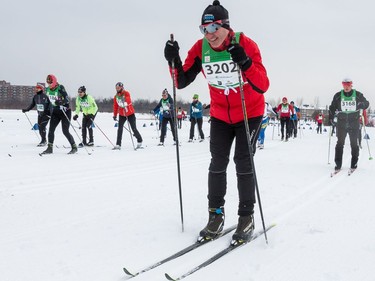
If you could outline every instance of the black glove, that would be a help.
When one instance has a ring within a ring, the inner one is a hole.
[[[233,43],[235,44],[230,44],[227,50],[231,55],[233,61],[239,65],[242,71],[246,71],[251,65],[252,64],[252,60],[247,56],[242,46],[241,46],[237,43]]]
[[[24,113],[29,111],[30,110],[24,109],[22,109],[23,114]]]
[[[357,109],[365,109],[365,104],[362,102],[358,102],[357,105]]]
[[[164,50],[164,54],[167,61],[171,63],[171,62],[175,61],[180,61],[179,54],[179,49],[180,49],[177,41],[173,41],[169,40],[166,43],[165,49]]]
[[[116,121],[117,121],[117,117],[115,116],[113,116],[113,120]]]
[[[61,106],[62,105],[62,101],[60,100],[55,100],[55,105],[57,106]]]
[[[329,125],[331,126],[335,126],[334,120],[332,119],[329,120]]]
[[[94,115],[93,114],[89,114],[85,116],[88,117],[86,118],[93,120],[94,119]]]
[[[73,119],[75,122],[78,118],[78,115],[76,113],[73,117]]]

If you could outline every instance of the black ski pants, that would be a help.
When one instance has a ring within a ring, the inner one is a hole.
[[[46,128],[48,123],[50,119],[50,117],[49,116],[45,114],[40,114],[42,115],[38,115],[38,117],[37,121],[39,129],[39,133],[41,137],[41,142],[45,142],[47,141],[46,136]]]
[[[138,143],[141,143],[143,141],[141,136],[136,126],[136,119],[135,114],[133,114],[126,117],[127,116],[119,116],[119,120],[117,134],[117,138],[116,145],[117,145],[121,146],[123,130],[126,119],[129,123],[134,135],[137,140]]]
[[[320,134],[318,133],[322,134],[322,123],[318,123],[317,126],[317,133]]]
[[[203,138],[204,140],[204,134],[202,129],[203,119],[204,118],[191,118],[190,123],[191,121],[190,134],[189,139],[193,139],[194,137],[195,125],[197,124],[199,134],[202,140]]]
[[[211,162],[209,167],[208,182],[208,202],[209,208],[219,208],[224,206],[227,187],[227,169],[231,149],[234,139],[235,141],[234,161],[236,169],[238,194],[239,196],[238,215],[243,216],[249,215],[253,213],[255,201],[256,203],[255,192],[254,171],[251,164],[246,132],[244,122],[240,122],[235,124],[229,124],[212,117],[210,131],[210,142]],[[248,119],[253,154],[255,153],[256,145],[256,140],[258,139],[259,127],[263,116]]]
[[[296,120],[290,119],[290,122],[289,127],[290,131],[289,136],[292,137],[292,135],[295,139],[297,136],[297,132],[298,120]]]
[[[351,147],[351,168],[355,168],[357,164],[359,156],[358,136],[359,132],[359,122],[350,122],[352,123],[342,122],[340,125],[340,120],[336,128],[337,143],[335,149],[335,162],[337,168],[341,168],[342,164],[343,152],[344,145],[345,143],[346,135],[349,134],[349,138]]]
[[[89,142],[94,142],[93,135],[93,128],[92,130],[93,125],[93,121],[95,117],[91,118],[86,115],[84,115],[82,119],[82,140],[83,144],[87,145],[87,130],[89,134]]]
[[[53,110],[51,117],[48,136],[48,142],[53,145],[55,136],[54,133],[56,128],[61,121],[62,131],[62,132],[69,142],[71,146],[76,143],[75,142],[73,136],[70,134],[69,129],[71,117],[71,109],[69,108],[60,109],[59,107],[55,107]]]
[[[171,131],[172,131],[173,139],[175,142],[175,137],[174,122],[173,118],[171,118],[163,117],[161,124],[161,131],[160,142],[163,143],[166,135],[167,129],[167,124],[170,123]]]
[[[290,128],[289,130],[290,126],[290,118],[288,117],[282,117],[280,118],[281,130],[281,135],[282,139],[284,139],[284,135],[287,139],[289,138]],[[284,127],[285,129],[285,135],[284,134]]]

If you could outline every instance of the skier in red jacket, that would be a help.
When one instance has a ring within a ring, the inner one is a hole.
[[[249,240],[254,228],[253,214],[255,201],[255,185],[253,168],[250,162],[250,154],[244,122],[239,80],[237,67],[240,67],[247,114],[252,146],[254,153],[265,104],[264,95],[269,86],[269,82],[266,70],[262,63],[261,55],[256,43],[241,32],[234,32],[230,26],[228,11],[216,0],[205,9],[202,16],[200,30],[205,36],[196,42],[188,52],[186,60],[182,63],[179,53],[179,46],[177,41],[167,40],[164,53],[170,67],[174,62],[175,72],[175,83],[178,89],[184,88],[194,81],[197,76],[201,71],[207,80],[211,100],[210,105],[211,126],[210,131],[210,144],[211,160],[208,177],[208,198],[209,220],[206,226],[200,233],[200,237],[210,239],[216,236],[222,231],[224,223],[224,199],[227,187],[226,172],[232,144],[235,140],[234,161],[236,165],[239,204],[238,208],[239,222],[233,237],[234,240]]]
[[[322,134],[322,128],[324,117],[325,116],[321,113],[317,114],[319,115],[316,115],[315,119],[317,123],[318,127],[317,128],[317,133],[320,134],[318,133]]]
[[[290,116],[294,114],[294,107],[290,104],[289,104],[287,99],[288,98],[284,97],[282,99],[282,103],[278,105],[277,109],[276,107],[276,112],[279,113],[280,122],[281,126],[281,140],[284,140],[284,127],[285,129],[285,141],[288,141],[289,137],[290,129]]]
[[[124,89],[124,86],[122,82],[118,82],[115,87],[116,89],[116,95],[114,96],[113,109],[113,117],[114,121],[117,121],[117,115],[119,115],[119,118],[117,136],[116,145],[114,149],[121,149],[122,136],[124,124],[127,119],[129,123],[134,135],[137,140],[137,148],[142,147],[142,138],[136,126],[136,120],[135,111],[131,99],[130,93]]]

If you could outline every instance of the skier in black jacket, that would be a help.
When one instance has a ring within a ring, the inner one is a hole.
[[[21,110],[23,113],[27,112],[34,108],[36,106],[37,111],[38,113],[38,117],[37,122],[39,130],[39,133],[41,137],[41,142],[36,146],[44,146],[47,144],[46,135],[46,127],[49,121],[50,117],[50,103],[49,99],[45,93],[44,92],[44,86],[40,84],[37,84],[35,88],[35,95],[32,100],[30,105],[26,108]]]
[[[166,88],[162,92],[162,98],[156,106],[152,111],[153,115],[154,114],[160,111],[161,115],[162,113],[163,118],[161,122],[161,130],[160,141],[159,146],[163,146],[167,130],[167,124],[170,123],[172,133],[173,137],[173,141],[175,142],[175,136],[174,125],[175,119],[174,121],[175,116],[173,104],[173,100],[171,96],[168,92]]]
[[[330,124],[336,124],[336,129],[337,143],[335,149],[335,164],[336,162],[335,170],[340,170],[342,166],[343,149],[345,142],[346,135],[349,134],[351,149],[351,169],[356,169],[359,155],[358,137],[359,129],[359,119],[362,111],[369,107],[369,103],[362,93],[352,88],[352,81],[349,77],[342,80],[343,89],[335,94],[329,109],[329,116]]]

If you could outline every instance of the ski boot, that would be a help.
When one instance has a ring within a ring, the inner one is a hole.
[[[73,143],[71,151],[68,152],[68,154],[73,154],[77,153],[78,149],[77,150],[77,146],[78,145],[74,144]]]
[[[245,216],[239,216],[239,218],[237,228],[235,232],[232,237],[232,245],[233,245],[250,241],[255,227],[254,224],[254,219],[252,213],[251,215]]]
[[[53,144],[52,143],[48,143],[48,146],[46,150],[41,153],[42,154],[52,154],[53,152]]]
[[[80,148],[84,148],[82,147],[87,146],[87,144],[82,142],[83,143],[79,143],[78,146]]]
[[[38,147],[42,147],[47,145],[47,142],[44,140],[43,140],[36,146]]]
[[[224,211],[224,207],[219,207],[221,208],[209,208],[209,218],[208,222],[206,226],[203,230],[201,230],[199,234],[198,241],[209,240],[213,239],[214,238],[218,235],[220,234],[223,229],[225,217]]]

